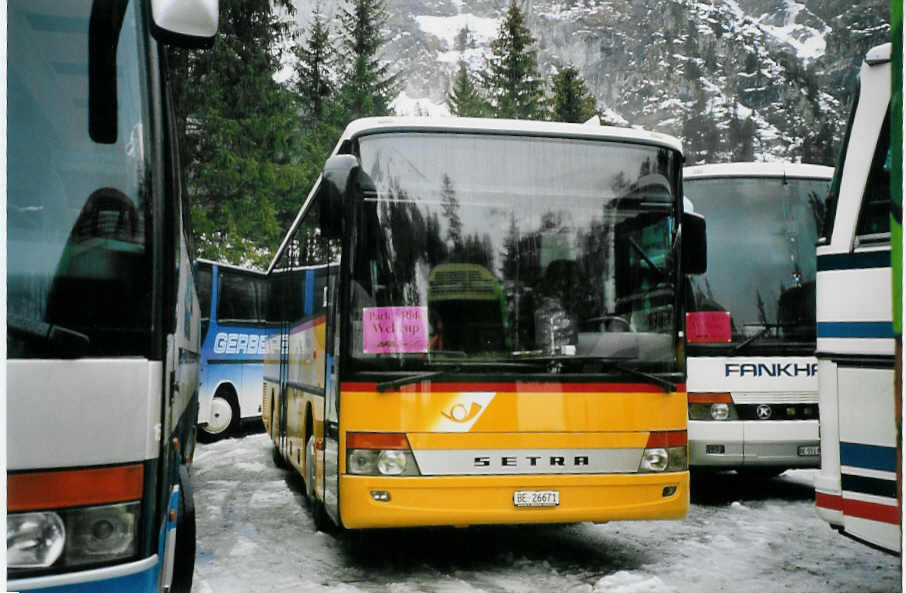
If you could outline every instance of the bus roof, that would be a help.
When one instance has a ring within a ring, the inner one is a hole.
[[[425,132],[480,133],[575,138],[643,143],[668,148],[682,152],[682,145],[679,139],[669,135],[633,128],[626,128],[598,125],[595,119],[583,124],[507,119],[451,117],[425,117],[410,116],[406,117],[372,117],[355,120],[348,125],[339,141],[338,146],[347,140],[371,134],[399,132]]]
[[[683,180],[725,177],[779,177],[802,178],[831,179],[834,172],[833,167],[809,164],[782,162],[739,162],[735,163],[710,164],[689,166],[683,169]]]

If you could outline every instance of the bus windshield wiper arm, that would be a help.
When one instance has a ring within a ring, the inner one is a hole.
[[[653,383],[664,389],[665,392],[669,393],[676,390],[676,385],[672,382],[657,375],[626,366],[610,359],[603,358],[598,360],[607,364],[611,368],[625,374],[637,377]]]
[[[671,392],[676,390],[676,384],[669,380],[654,374],[643,371],[624,365],[620,361],[630,359],[620,358],[619,359],[599,356],[566,356],[555,356],[543,357],[544,360],[553,363],[558,363],[574,361],[579,362],[589,361],[602,363],[606,366],[608,370],[615,370],[627,375],[642,379],[655,384],[662,388],[667,392]],[[534,360],[540,361],[542,358],[535,358]]]
[[[60,326],[33,319],[15,315],[8,315],[7,319],[8,331],[12,333],[38,339],[44,342],[52,344],[57,347],[74,352],[81,352],[91,343],[88,335]]]
[[[735,354],[739,352],[764,336],[773,329],[782,327],[782,324],[765,324],[763,328],[755,334],[746,339],[730,350],[729,354]]]
[[[434,378],[441,375],[449,373],[450,369],[446,369],[410,374],[396,379],[379,382],[376,387],[379,394],[389,390],[395,390],[402,386],[428,379]]]

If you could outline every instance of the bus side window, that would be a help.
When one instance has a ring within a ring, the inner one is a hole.
[[[878,141],[866,184],[856,230],[857,243],[872,242],[889,242],[890,222],[890,153],[889,149],[890,131],[890,114],[888,110]]]

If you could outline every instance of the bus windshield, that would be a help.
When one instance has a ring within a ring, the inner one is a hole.
[[[674,283],[676,266],[671,252],[675,231],[679,154],[664,147],[599,140],[483,134],[379,133],[359,138],[361,200],[355,217],[350,310],[353,358],[367,367],[387,370],[431,365],[431,361],[533,361],[566,365],[569,372],[596,371],[593,361],[619,361],[657,371],[675,371],[676,313]]]
[[[89,5],[53,0],[11,0],[8,7],[8,176],[7,211],[8,353],[10,358],[64,358],[80,356],[146,355],[150,347],[151,307],[151,213],[149,191],[148,109],[143,88],[146,49],[135,1],[129,4],[118,37],[115,75],[118,134],[113,143],[98,143],[89,136]]]
[[[737,348],[743,341],[754,348],[798,344],[813,349],[816,336],[815,307],[815,277],[816,273],[815,244],[824,216],[824,203],[830,180],[775,177],[687,178],[684,182],[684,194],[693,203],[695,211],[705,216],[708,222],[708,269],[706,274],[691,278],[694,300],[687,303],[689,311],[730,311],[732,338],[729,348]],[[698,346],[690,343],[690,350]]]

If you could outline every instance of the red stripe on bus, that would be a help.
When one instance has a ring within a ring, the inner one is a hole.
[[[516,383],[503,383],[429,382],[425,386],[421,381],[398,388],[402,392],[420,392],[424,393],[439,392],[469,392],[484,391],[502,393],[664,393],[663,389],[655,385],[638,383],[540,383],[536,382]],[[342,391],[353,392],[377,392],[377,383],[367,382],[343,382],[341,386]],[[685,391],[685,384],[677,384],[675,392],[680,393]]]
[[[900,522],[900,513],[898,507],[848,499],[843,498],[843,511],[844,515],[898,525]]]
[[[17,511],[60,508],[85,505],[121,502],[142,498],[143,480],[143,466],[139,464],[91,469],[40,472],[8,475],[8,511]]]
[[[816,506],[827,509],[837,511],[843,511],[843,500],[841,495],[832,495],[816,492],[815,495],[815,500]]]

